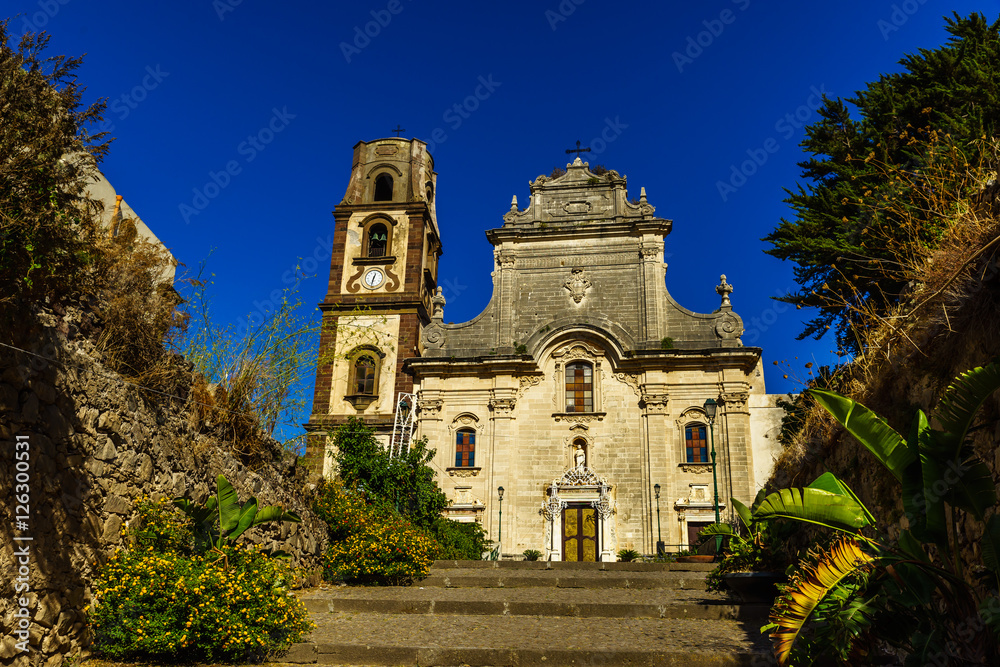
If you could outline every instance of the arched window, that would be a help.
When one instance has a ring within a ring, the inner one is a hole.
[[[367,353],[358,357],[354,363],[354,381],[353,386],[355,395],[375,395],[376,381],[377,364],[374,358]]]
[[[383,173],[376,176],[374,190],[373,201],[377,202],[382,201],[392,201],[393,197],[393,179],[389,174]]]
[[[386,226],[382,224],[375,224],[370,227],[368,231],[367,247],[368,257],[384,257],[387,253],[388,232]]]
[[[457,431],[456,438],[456,444],[455,467],[475,467],[475,430],[463,428]]]
[[[593,375],[592,366],[585,362],[575,362],[567,365],[565,369],[566,387],[566,412],[594,412],[593,393]]]
[[[708,463],[708,442],[706,438],[707,427],[702,424],[690,424],[685,427],[686,463]]]

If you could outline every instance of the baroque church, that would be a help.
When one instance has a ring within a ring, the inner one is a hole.
[[[742,345],[743,322],[731,304],[732,287],[723,275],[716,287],[718,310],[696,314],[677,303],[668,292],[664,249],[673,221],[656,216],[643,188],[638,200],[629,198],[624,177],[576,159],[557,177],[538,176],[530,185],[530,198],[523,209],[515,197],[498,226],[485,232],[494,249],[493,296],[483,313],[466,323],[445,323],[446,300],[437,284],[438,260],[444,248],[435,212],[436,174],[424,141],[388,138],[356,144],[347,192],[333,213],[335,227],[328,292],[321,306],[324,324],[306,457],[315,472],[333,474],[326,431],[356,416],[373,426],[389,448],[405,446],[407,435],[427,438],[436,455],[431,464],[450,502],[446,515],[457,521],[479,521],[506,556],[536,548],[552,560],[613,561],[621,548],[650,553],[688,548],[701,528],[715,521],[715,491],[722,520],[732,519],[731,496],[749,504],[766,479],[778,450],[777,433],[783,412],[765,391],[761,349]]]

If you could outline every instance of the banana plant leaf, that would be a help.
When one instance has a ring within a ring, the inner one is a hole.
[[[751,510],[735,498],[730,498],[731,502],[744,526],[748,531],[752,532],[753,519]]]
[[[1000,515],[994,514],[986,523],[981,545],[983,557],[983,561],[987,568],[995,574],[1000,574]]]
[[[718,536],[730,537],[738,540],[741,542],[746,541],[728,524],[709,524],[702,529],[698,535],[699,543],[711,537]]]
[[[982,367],[978,367],[962,373],[956,381],[947,388],[934,413],[946,432],[954,436],[953,446],[959,447],[963,445],[978,410],[988,397],[1000,387],[1000,364],[993,362]],[[954,455],[958,455],[958,449],[954,449]]]
[[[855,540],[844,538],[835,543],[814,566],[806,566],[796,581],[785,590],[781,599],[772,610],[771,620],[776,631],[770,635],[774,645],[774,653],[779,665],[788,665],[792,647],[803,627],[820,603],[854,574],[868,569],[877,559],[864,551]]]
[[[852,498],[864,511],[869,525],[875,524],[875,519],[872,514],[848,485],[830,472],[826,472],[819,476],[819,477],[807,486],[810,488],[815,488],[827,491],[835,494],[842,495]]]
[[[916,454],[901,436],[879,416],[858,402],[832,391],[820,389],[811,389],[807,391],[841,424],[863,445],[901,482],[906,468],[916,459]]]
[[[868,510],[851,496],[834,493],[818,488],[806,487],[783,489],[767,496],[754,513],[754,520],[766,520],[778,518],[786,518],[810,523],[854,534],[861,529],[872,524]]]

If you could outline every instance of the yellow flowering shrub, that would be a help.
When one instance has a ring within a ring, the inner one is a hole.
[[[415,526],[382,504],[367,504],[364,498],[357,494],[346,492],[339,482],[328,482],[321,487],[313,508],[327,523],[330,529],[330,545],[324,558],[324,579],[364,584],[398,585],[426,576],[433,560],[439,556],[441,546],[427,531]]]
[[[114,659],[165,661],[261,661],[290,647],[312,627],[305,606],[287,590],[295,574],[287,562],[266,556],[257,549],[226,545],[220,553],[190,554],[172,537],[173,529],[147,520],[133,533],[136,543],[119,550],[100,572],[93,586],[93,601],[88,613],[97,651]]]

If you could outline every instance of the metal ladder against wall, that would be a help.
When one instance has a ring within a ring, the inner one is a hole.
[[[391,457],[401,456],[408,453],[414,428],[415,403],[416,399],[415,394],[400,392],[397,397],[394,419],[394,423],[389,452]]]

